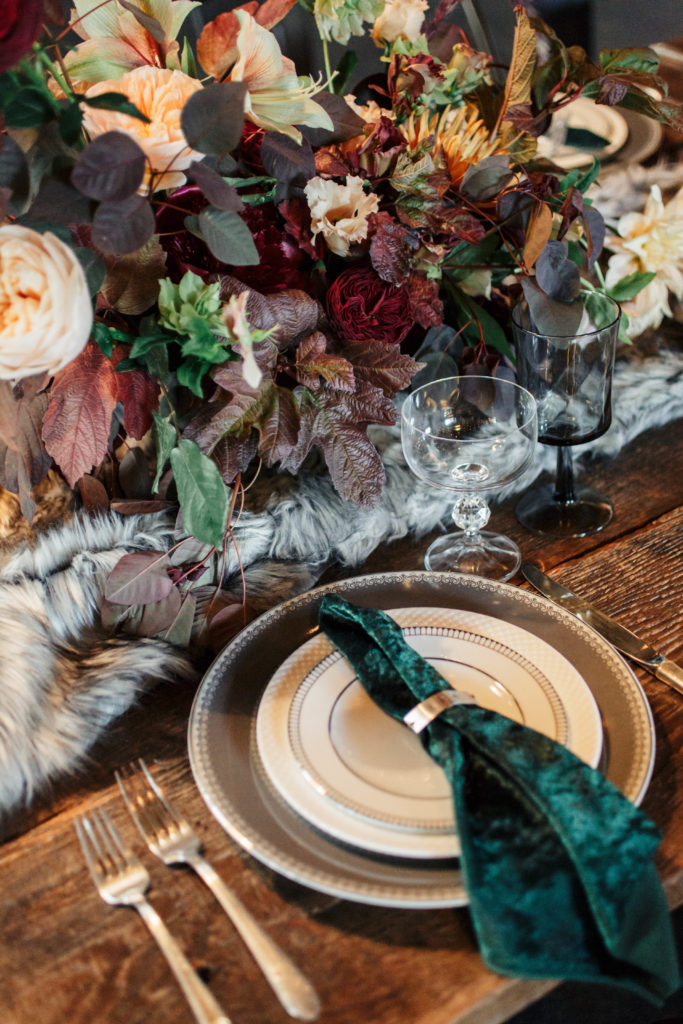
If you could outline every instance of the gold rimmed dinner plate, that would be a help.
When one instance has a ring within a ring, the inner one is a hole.
[[[426,858],[453,857],[461,853],[454,818],[450,786],[441,768],[426,753],[419,738],[376,706],[357,679],[351,665],[323,634],[301,645],[276,672],[263,693],[256,716],[257,751],[267,775],[284,800],[315,827],[350,845],[391,856]],[[577,670],[554,648],[531,633],[500,619],[459,609],[409,608],[389,612],[402,628],[406,641],[431,663],[450,686],[472,695],[477,703],[549,736],[595,767],[599,762],[602,745],[602,726],[595,698]]]
[[[286,877],[325,893],[369,904],[409,908],[456,906],[467,902],[457,860],[420,860],[371,854],[333,839],[299,816],[275,789],[259,761],[255,733],[255,720],[261,697],[271,677],[289,656],[317,632],[317,611],[324,593],[335,592],[360,605],[385,609],[417,607],[456,608],[488,615],[524,629],[550,644],[573,665],[591,689],[603,719],[603,772],[635,804],[642,800],[651,776],[655,750],[653,721],[647,700],[633,672],[602,638],[566,611],[539,596],[513,586],[456,574],[415,571],[369,575],[320,587],[281,604],[247,626],[216,659],[198,688],[188,726],[188,746],[193,775],[207,806],[231,837],[254,857]]]

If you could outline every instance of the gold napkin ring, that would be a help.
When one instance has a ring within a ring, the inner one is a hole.
[[[445,710],[457,704],[474,704],[478,703],[472,695],[455,689],[450,688],[435,693],[414,707],[403,717],[403,721],[414,733],[419,734],[440,714]]]

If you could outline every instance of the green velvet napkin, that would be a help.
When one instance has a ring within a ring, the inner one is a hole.
[[[652,858],[661,838],[657,829],[617,788],[560,744],[533,730],[476,705],[457,705],[441,713],[421,734],[427,751],[445,772],[451,784],[462,851],[461,865],[482,957],[491,968],[504,974],[609,982],[632,990],[659,1005],[680,985],[669,911]],[[356,607],[335,594],[324,597],[319,614],[320,627],[349,661],[367,692],[379,706],[399,721],[414,706],[449,684],[405,642],[400,628],[383,612]]]

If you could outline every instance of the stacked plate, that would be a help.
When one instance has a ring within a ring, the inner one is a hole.
[[[663,134],[662,126],[656,121],[622,107],[617,108],[603,104],[598,104],[584,97],[578,97],[565,107],[557,111],[553,117],[548,132],[538,138],[538,153],[567,170],[589,166],[596,157],[602,165],[612,163],[637,163],[651,155],[660,145]]]
[[[649,707],[636,677],[607,643],[570,614],[538,596],[512,586],[458,575],[416,572],[362,577],[310,591],[268,612],[245,629],[216,660],[198,690],[189,725],[189,752],[195,779],[208,806],[231,836],[254,856],[282,874],[324,892],[368,903],[407,907],[448,906],[467,902],[457,860],[459,849],[448,784],[441,771],[425,753],[417,736],[374,706],[343,656],[317,630],[317,609],[324,593],[334,591],[359,604],[386,609],[402,627],[406,640],[436,667],[450,685],[473,694],[477,702],[549,735],[605,774],[635,802],[640,802],[649,781],[654,757],[654,732]]]

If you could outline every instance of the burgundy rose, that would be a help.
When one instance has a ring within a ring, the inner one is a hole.
[[[240,215],[251,231],[260,259],[259,265],[242,267],[227,265],[214,257],[204,242],[184,227],[184,219],[189,214],[199,214],[208,203],[199,186],[189,185],[176,190],[161,207],[157,215],[156,227],[160,242],[167,254],[167,270],[172,280],[177,281],[189,270],[207,281],[228,273],[261,292],[267,294],[289,288],[309,289],[309,278],[302,268],[306,255],[280,225],[274,205],[246,206]]]
[[[42,0],[4,0],[0,25],[0,72],[4,72],[16,65],[30,49],[40,33],[43,17]]]
[[[400,344],[412,328],[411,306],[409,296],[405,288],[395,286],[384,281],[369,267],[352,267],[342,273],[328,289],[326,301],[328,314],[339,336],[347,340],[377,340],[392,344]]]

